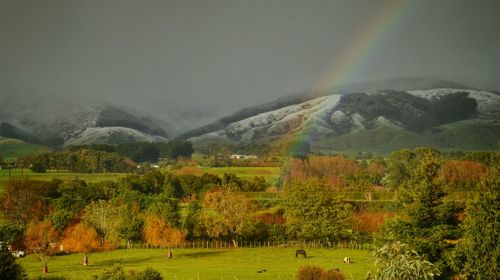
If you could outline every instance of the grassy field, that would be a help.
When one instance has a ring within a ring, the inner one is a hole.
[[[82,254],[75,254],[63,256],[51,257],[48,264],[50,276],[64,276],[70,279],[87,279],[116,264],[121,265],[126,271],[133,270],[140,271],[148,267],[158,270],[166,280],[200,279],[293,279],[299,267],[308,264],[318,265],[325,269],[340,268],[346,275],[348,279],[365,279],[366,273],[371,267],[371,257],[368,251],[360,250],[307,249],[308,259],[295,258],[295,248],[240,248],[236,249],[181,249],[175,250],[173,259],[166,259],[166,249],[142,249],[118,250],[90,255],[88,268],[82,265]],[[30,277],[42,275],[40,263],[34,255],[19,260],[27,271]],[[343,264],[342,259],[347,255],[353,260],[353,264]]]
[[[0,154],[4,159],[9,161],[17,159],[17,158],[33,154],[41,153],[50,151],[50,148],[43,146],[35,144],[26,143],[20,140],[10,139],[4,138],[0,138]]]
[[[33,180],[49,181],[53,179],[59,179],[65,181],[70,181],[74,179],[81,179],[87,182],[98,182],[108,180],[116,180],[127,175],[126,173],[82,173],[60,172],[35,173],[28,169],[12,169],[10,176],[13,177],[18,177],[22,176],[27,178]],[[4,169],[0,171],[0,194],[2,193],[6,182],[9,180],[9,170]]]
[[[186,174],[201,175],[205,173],[208,173],[220,176],[222,176],[226,173],[231,173],[243,179],[251,180],[256,176],[260,176],[265,178],[269,182],[273,183],[277,181],[280,175],[280,167],[205,167],[184,167],[173,172],[179,174]]]
[[[20,170],[22,169],[14,169],[10,172],[12,177],[18,176],[16,177],[22,176],[27,177],[30,179],[35,180],[48,181],[54,179],[59,179],[65,181],[69,181],[75,179],[75,178],[82,179],[88,182],[97,182],[107,180],[114,180],[118,179],[127,175],[126,173],[82,173],[60,172],[35,173],[28,169]],[[9,170],[0,170],[0,181],[7,181],[9,178]]]

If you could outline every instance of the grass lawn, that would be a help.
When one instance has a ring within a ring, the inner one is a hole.
[[[308,258],[295,258],[295,248],[240,248],[236,249],[175,249],[173,259],[166,259],[166,249],[145,249],[117,250],[109,252],[90,254],[88,268],[82,265],[82,254],[74,254],[49,258],[48,268],[50,276],[64,276],[70,279],[88,279],[93,275],[98,274],[107,268],[111,268],[115,264],[121,265],[126,271],[131,270],[141,271],[149,266],[161,272],[164,279],[251,279],[293,279],[299,267],[306,264],[318,265],[325,269],[338,268],[347,275],[346,279],[365,279],[367,271],[370,269],[371,259],[369,252],[362,250],[307,249]],[[34,255],[18,260],[26,269],[30,277],[42,275],[40,262]],[[346,256],[350,256],[354,262],[350,264],[344,264],[342,260]]]

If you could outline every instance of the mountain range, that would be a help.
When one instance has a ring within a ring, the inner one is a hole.
[[[302,92],[280,98],[272,102],[246,108],[202,126],[196,127],[197,121],[185,117],[186,113],[168,117],[154,115],[121,106],[96,102],[60,102],[56,100],[40,100],[31,103],[7,100],[0,104],[0,136],[19,139],[29,142],[53,145],[78,145],[96,143],[114,143],[167,141],[175,138],[189,140],[197,147],[223,143],[232,144],[270,144],[279,143],[284,139],[306,139],[311,150],[319,152],[342,152],[353,153],[361,151],[387,153],[396,149],[420,146],[431,146],[442,149],[498,149],[500,138],[500,96],[497,92],[478,89],[456,83],[433,78],[398,78],[394,79],[347,84],[333,88]]]

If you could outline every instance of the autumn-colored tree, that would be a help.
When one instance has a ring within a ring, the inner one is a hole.
[[[27,179],[13,179],[8,181],[4,194],[0,202],[3,215],[9,220],[24,229],[25,229],[29,221],[33,219],[43,219],[43,216],[47,214],[48,210],[48,204],[43,194],[44,189],[43,186],[44,182],[25,180]]]
[[[81,224],[77,224],[76,226],[71,227],[66,230],[64,235],[65,237],[62,242],[64,250],[71,252],[79,253],[83,253],[83,265],[86,266],[88,265],[88,258],[90,253],[94,251],[102,250],[107,247],[105,244],[102,247],[97,233],[92,227],[87,227]]]
[[[337,188],[341,188],[345,187],[345,183],[341,178],[341,176],[345,176],[358,174],[362,171],[362,167],[355,161],[343,156],[312,156],[304,160],[294,158],[290,159],[286,164],[284,168],[284,182],[302,181],[312,177],[321,178],[332,187]]]
[[[454,191],[459,190],[466,190],[478,184],[482,178],[486,175],[487,169],[483,164],[474,161],[452,160],[447,160],[442,164],[439,175],[441,180],[447,185],[449,189]]]
[[[233,188],[229,187],[225,188],[220,188],[206,193],[203,202],[204,210],[202,214],[202,219],[206,226],[208,235],[215,238],[226,237],[232,240],[234,245],[237,246],[236,240],[236,236],[241,235],[250,225],[252,205],[251,201],[244,195]]]
[[[395,217],[395,213],[391,212],[377,211],[362,211],[357,212],[354,216],[354,227],[356,231],[362,233],[371,234],[379,231],[380,228],[385,220]]]
[[[48,257],[57,251],[57,246],[56,242],[59,240],[59,235],[56,229],[52,225],[50,221],[44,221],[40,222],[36,221],[33,221],[28,224],[27,229],[25,236],[25,244],[29,252],[33,253],[40,259],[42,266],[42,273],[48,273],[48,267],[47,265]]]
[[[143,234],[144,239],[149,245],[169,248],[168,256],[171,258],[172,257],[171,248],[180,245],[185,242],[186,234],[182,231],[173,227],[164,219],[155,215],[148,215],[145,220],[145,224]]]

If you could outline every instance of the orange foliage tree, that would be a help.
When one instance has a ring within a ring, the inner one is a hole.
[[[25,244],[29,252],[33,253],[40,259],[42,266],[42,273],[48,273],[48,267],[47,265],[48,257],[57,251],[57,242],[59,238],[59,234],[53,226],[50,221],[33,221],[28,224],[25,236]]]
[[[68,228],[65,232],[65,237],[62,242],[64,249],[70,252],[83,253],[83,265],[86,266],[88,265],[88,257],[91,252],[96,251],[102,250],[106,248],[106,244],[101,245],[98,234],[93,228],[85,226],[81,224],[76,224],[78,225]]]
[[[171,248],[180,245],[185,242],[186,234],[182,231],[171,226],[166,220],[155,215],[148,215],[145,220],[145,224],[143,232],[143,238],[149,245],[169,248],[168,255],[170,259],[172,256]]]
[[[372,211],[365,211],[361,210],[363,211],[357,212],[354,216],[354,229],[361,233],[366,233],[371,234],[379,231],[380,228],[385,220],[395,217],[395,213],[382,211],[370,212]]]
[[[302,181],[313,177],[322,178],[330,185],[335,188],[343,188],[345,184],[340,176],[359,174],[363,171],[362,167],[355,161],[351,160],[344,156],[312,156],[305,160],[295,158],[288,161],[284,168],[284,182]]]
[[[7,182],[5,190],[0,201],[1,209],[4,217],[24,229],[26,229],[27,224],[34,219],[42,219],[48,213],[49,207],[46,199],[44,199],[46,190],[44,182],[27,180],[27,179],[22,178],[20,179],[12,179]]]
[[[478,184],[482,178],[487,174],[487,168],[482,164],[474,161],[454,160],[446,160],[441,166],[439,177],[444,182],[453,190],[464,189],[468,189]]]

